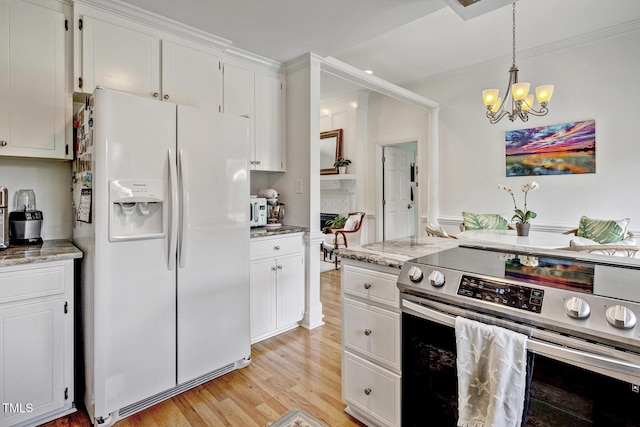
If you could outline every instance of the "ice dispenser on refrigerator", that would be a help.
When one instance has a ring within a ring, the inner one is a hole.
[[[163,211],[164,207],[166,185],[164,181],[158,180],[115,180],[110,182],[110,220],[109,241],[161,238],[165,238],[165,228]]]

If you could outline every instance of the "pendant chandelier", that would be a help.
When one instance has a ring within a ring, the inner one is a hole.
[[[499,89],[487,89],[482,92],[483,102],[487,109],[486,116],[493,125],[507,115],[512,122],[519,118],[524,122],[528,121],[529,114],[537,116],[543,116],[547,114],[548,110],[547,106],[553,94],[554,89],[554,85],[544,85],[536,87],[535,94],[539,105],[539,109],[534,109],[534,94],[529,94],[530,82],[518,82],[518,69],[516,65],[515,53],[516,19],[516,5],[514,1],[513,6],[513,25],[512,29],[513,39],[513,45],[512,54],[513,62],[509,72],[509,81],[504,98],[499,98]],[[511,111],[508,110],[509,100],[511,95]]]

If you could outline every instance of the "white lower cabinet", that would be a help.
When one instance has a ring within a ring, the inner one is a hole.
[[[297,327],[304,314],[304,257],[301,232],[282,237],[274,236],[253,238],[251,242],[250,295],[251,329],[251,342],[255,343],[293,328]]]
[[[342,393],[344,402],[348,405],[345,411],[368,426],[401,426],[401,316],[399,294],[396,284],[399,270],[358,261],[342,259],[342,341],[343,346],[342,359]]]
[[[343,397],[350,405],[348,412],[368,425],[400,426],[400,375],[394,373],[355,355],[345,350],[343,354]],[[354,409],[372,419],[375,423],[368,422],[367,418],[359,417],[353,413]]]
[[[0,400],[2,407],[0,414],[0,426],[35,425],[73,411],[73,277],[73,260],[0,268]]]

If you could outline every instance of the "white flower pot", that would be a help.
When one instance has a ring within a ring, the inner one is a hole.
[[[340,174],[346,174],[346,166],[340,166],[338,167],[339,173]]]

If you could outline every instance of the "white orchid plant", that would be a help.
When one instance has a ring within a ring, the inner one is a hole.
[[[534,181],[532,182],[523,184],[521,187],[521,191],[524,192],[524,209],[519,209],[517,205],[516,200],[512,188],[508,186],[502,184],[498,185],[498,188],[507,191],[511,196],[513,200],[514,204],[514,211],[515,213],[511,219],[517,223],[527,223],[538,215],[536,213],[527,209],[527,195],[529,191],[534,191],[538,189],[540,185]]]

